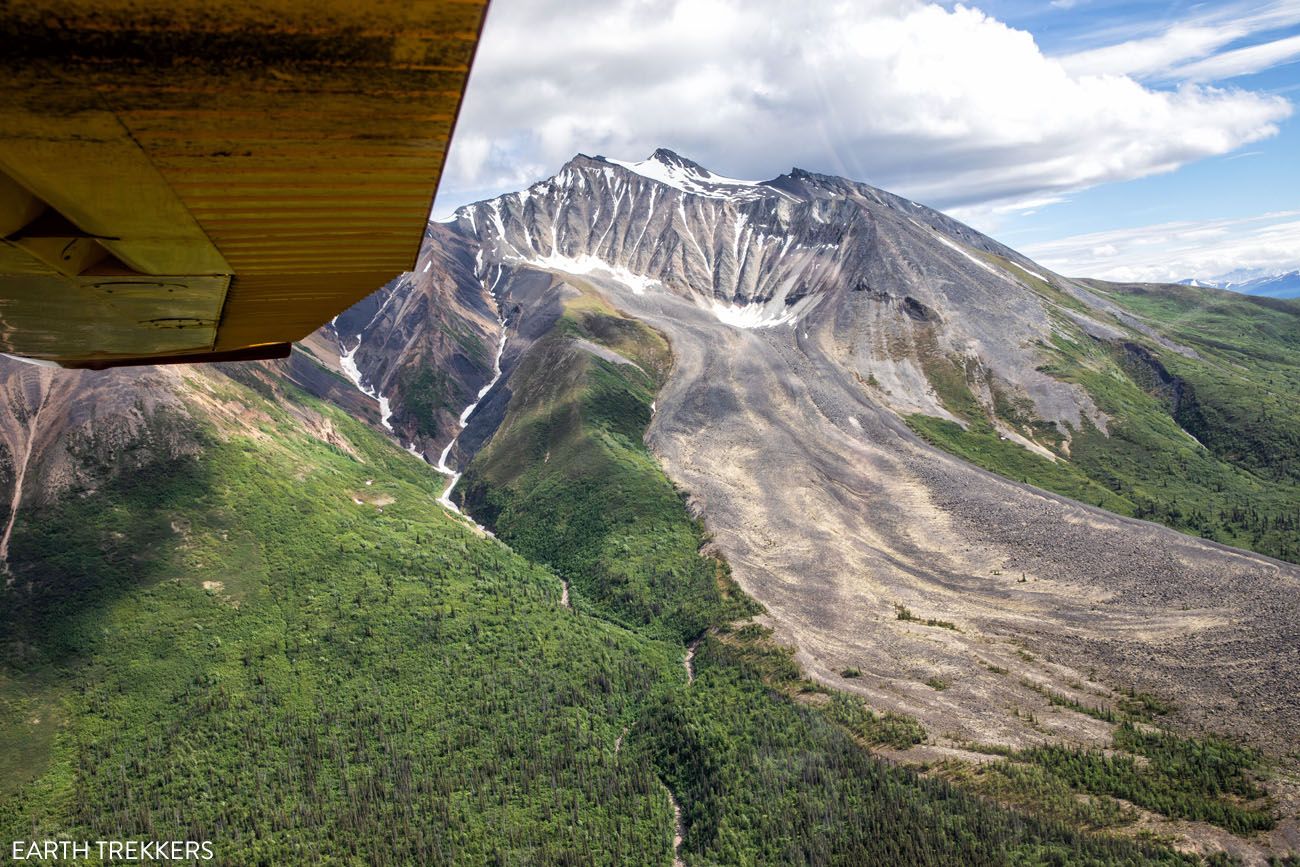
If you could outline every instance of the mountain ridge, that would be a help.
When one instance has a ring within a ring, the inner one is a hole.
[[[326,618],[309,656],[369,649],[347,606],[385,595],[370,581],[366,558],[393,557],[384,579],[422,600],[420,532],[439,538],[440,571],[464,551],[477,571],[425,621],[419,607],[401,639],[418,647],[470,599],[510,598],[502,584],[494,544],[454,517],[415,518],[444,486],[433,466],[466,474],[450,495],[469,514],[573,585],[563,597],[551,572],[531,573],[558,617],[601,619],[601,629],[648,629],[657,672],[680,674],[681,641],[706,627],[694,690],[758,669],[806,719],[834,711],[873,738],[884,719],[897,762],[951,769],[1000,755],[1019,773],[1050,773],[1058,805],[1100,796],[1060,773],[1051,749],[1076,750],[1094,771],[1111,751],[1140,766],[1159,751],[1122,726],[1136,720],[1181,734],[1220,732],[1252,743],[1283,764],[1300,709],[1292,690],[1300,664],[1281,649],[1300,644],[1296,565],[1187,535],[1203,531],[1261,548],[1292,543],[1295,464],[1286,462],[1300,306],[1173,286],[1131,286],[1065,279],[935,211],[856,182],[794,171],[726,198],[701,166],[685,189],[584,156],[529,189],[468,205],[429,229],[419,266],[299,345],[291,359],[143,382],[101,379],[112,400],[68,379],[68,398],[129,418],[139,398],[172,393],[217,430],[221,446],[180,461],[229,456],[240,490],[256,490],[258,453],[309,480],[340,536],[313,541],[275,530],[281,558],[297,544],[323,560],[334,547],[358,568],[342,596],[322,586],[298,598],[284,559],[258,580],[275,593]],[[714,832],[747,784],[715,791],[743,763],[694,766],[722,725],[739,725],[723,693],[712,699],[668,698],[637,736],[655,730],[657,773],[636,777],[638,799],[666,783],[683,806],[686,851],[700,853],[729,839]],[[1295,840],[1294,791],[1280,788],[1278,827],[1245,841],[1232,832],[1269,825],[1268,806],[1226,812],[1182,790],[1160,822],[1188,846],[1227,849],[1255,862]],[[672,594],[731,595],[729,578],[696,562],[700,547],[728,564],[737,586],[766,609],[753,622],[719,622]],[[220,538],[211,527],[193,541],[183,519],[153,527],[196,559]],[[52,515],[33,487],[15,538],[40,539],[39,515]],[[592,756],[623,747],[615,713],[600,722],[612,745],[583,743]],[[310,395],[344,407],[373,430],[360,432]],[[236,591],[239,560],[233,559],[213,597]],[[399,547],[371,547],[362,518]],[[624,689],[585,667],[592,689]],[[455,652],[473,654],[463,619]],[[6,409],[21,427],[32,402]],[[307,521],[304,503],[275,520]],[[389,474],[408,479],[392,504]],[[504,621],[482,621],[493,641]],[[107,536],[106,551],[134,542]]]
[[[693,292],[737,323],[763,327],[790,320],[845,280],[870,295],[873,284],[911,283],[914,292],[878,295],[881,301],[903,306],[913,296],[912,309],[936,308],[933,286],[909,279],[909,250],[931,247],[941,226],[947,244],[972,244],[976,253],[957,248],[962,260],[954,270],[950,255],[926,264],[947,271],[940,279],[959,282],[973,267],[996,273],[978,254],[999,255],[1038,275],[1037,267],[1014,252],[943,215],[865,185],[803,173],[786,176],[798,181],[802,199],[782,190],[720,199],[668,186],[644,176],[614,178],[612,165],[584,157],[571,161],[552,179],[535,184],[525,193],[510,194],[458,209],[456,227],[481,236],[483,244],[508,260],[559,263],[571,268],[610,266],[621,275],[637,274],[643,289],[652,281],[667,282],[674,291]],[[1024,316],[996,309],[1002,302],[1000,287],[985,280],[981,297],[967,299],[985,312],[979,317],[960,315],[985,326],[979,342],[1019,356],[1014,375],[1040,404],[1041,414],[1078,424],[1081,413],[1097,417],[1085,396],[1066,399],[1058,393],[1070,388],[1037,375],[1032,359],[1016,346],[1045,338],[1051,329],[1042,310],[1030,329]],[[897,377],[914,384],[922,378],[917,361],[877,351],[878,379]],[[935,401],[901,386],[897,393],[911,396],[910,408],[946,413]],[[903,236],[883,251],[874,239],[882,219]],[[1106,323],[1089,319],[1087,327],[1105,333]],[[553,212],[539,214],[540,202],[554,202]],[[624,225],[629,220],[641,230],[630,238]],[[1067,293],[1085,292],[1073,284],[1061,283]],[[969,337],[963,334],[947,341],[955,345]],[[620,222],[620,206],[633,209]]]
[[[824,680],[856,664],[848,647],[881,656],[873,664],[907,680],[877,641],[845,638],[869,633],[893,604],[968,610],[967,632],[1021,633],[1030,621],[977,613],[976,598],[1017,591],[972,575],[1028,575],[1034,618],[1055,624],[1111,599],[1088,632],[1095,649],[1051,638],[1058,626],[1036,626],[1028,631],[1080,665],[1093,653],[1117,651],[1113,637],[1148,619],[1163,623],[1139,643],[1174,668],[1147,665],[1143,688],[1165,691],[1208,653],[1210,634],[1229,640],[1226,619],[1178,614],[1174,598],[1196,610],[1209,603],[1214,570],[1229,570],[1247,587],[1296,581],[1295,567],[1221,549],[1145,524],[1135,524],[976,475],[917,444],[909,425],[964,458],[1050,488],[1050,472],[1067,473],[1057,487],[1124,513],[1167,518],[1145,499],[1165,475],[1116,480],[1103,474],[1106,457],[1119,447],[1184,460],[1207,453],[1133,376],[1160,377],[1141,352],[1125,356],[1124,343],[1142,347],[1168,371],[1211,367],[1212,344],[1191,344],[1132,303],[1122,286],[1065,279],[941,214],[855,182],[792,172],[790,190],[749,189],[729,199],[678,188],[582,155],[526,190],[461,207],[448,226],[478,241],[501,298],[513,299],[515,281],[538,271],[550,275],[552,293],[583,285],[667,335],[677,358],[674,374],[660,394],[647,440],[674,480],[688,490],[745,590],[770,609],[780,638],[800,648],[800,661]],[[909,689],[902,703],[873,688],[870,695],[908,713],[952,704]],[[811,512],[837,529],[816,531],[822,555],[790,542],[811,531],[796,518]],[[1201,651],[1168,655],[1173,635],[1200,635]],[[1240,485],[1257,485],[1247,470],[1211,460]],[[925,723],[960,731],[963,724],[945,710]],[[1009,450],[1040,462],[1010,470],[1001,463]],[[983,677],[960,663],[976,706]],[[1226,707],[1216,685],[1206,683],[1205,706]],[[1254,611],[1260,599],[1252,589],[1232,604]],[[905,591],[923,573],[932,598]],[[878,576],[856,589],[842,583],[847,574]],[[953,425],[948,433],[920,425],[927,417]],[[1111,667],[1136,676],[1140,669],[1108,656]],[[1239,717],[1244,732],[1262,721],[1253,713]],[[513,360],[508,353],[502,400],[508,395]],[[521,296],[519,322],[528,321],[531,302]],[[1116,377],[1125,385],[1115,394],[1099,388]],[[938,588],[966,587],[963,601]],[[1180,563],[1217,563],[1210,573]],[[1067,585],[1090,602],[1067,601]],[[827,490],[807,487],[807,477],[821,478]],[[1261,683],[1248,688],[1258,699],[1270,690]],[[795,417],[807,430],[786,430]]]
[[[1207,281],[1193,278],[1176,281],[1181,285],[1188,285],[1203,288],[1215,288],[1227,290],[1247,295],[1288,299],[1300,297],[1300,270],[1289,270],[1263,274],[1259,276],[1247,276],[1243,279],[1236,279],[1237,274],[1227,275]]]

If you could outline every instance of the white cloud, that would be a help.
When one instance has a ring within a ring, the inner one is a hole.
[[[872,0],[812,4],[773,0],[584,0],[563,4],[494,0],[440,194],[439,212],[467,200],[525,185],[554,171],[577,151],[639,160],[658,146],[668,146],[727,176],[766,179],[793,165],[862,179],[940,207],[992,210],[1034,207],[1091,185],[1160,173],[1271,136],[1292,108],[1282,97],[1193,85],[1163,91],[1146,87],[1127,76],[1085,74],[1043,54],[1031,36],[963,5],[950,10],[918,0]]]
[[[1060,57],[1061,64],[1074,75],[1107,74],[1142,76],[1157,73],[1168,73],[1180,63],[1203,58],[1250,31],[1239,25],[1177,25],[1160,34],[1125,41]]]
[[[1228,51],[1178,68],[1176,72],[1180,77],[1194,81],[1213,81],[1250,74],[1281,64],[1300,60],[1300,35],[1298,35]]]
[[[1129,21],[1123,31],[1094,34],[1093,40],[1101,45],[1059,57],[1062,64],[1074,74],[1117,74],[1157,80],[1210,82],[1257,72],[1293,60],[1300,51],[1291,37],[1269,40],[1270,32],[1300,24],[1300,0],[1239,0],[1213,6],[1204,5],[1183,19],[1162,29],[1134,35],[1133,28],[1143,26],[1141,22]],[[1234,43],[1253,38],[1261,39],[1259,43],[1216,53]]]
[[[1240,269],[1264,272],[1288,271],[1300,268],[1300,211],[1288,211],[1235,219],[1177,222],[1086,234],[1025,246],[1023,253],[1060,274],[1124,281],[1174,281],[1186,278],[1210,280]]]

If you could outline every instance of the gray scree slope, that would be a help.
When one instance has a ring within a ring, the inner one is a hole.
[[[967,740],[1021,745],[1048,739],[1103,743],[1110,727],[1080,714],[1054,712],[1026,681],[1095,705],[1117,697],[1106,684],[1132,686],[1175,698],[1185,722],[1241,733],[1268,747],[1285,749],[1300,718],[1300,568],[1114,515],[993,476],[922,443],[897,418],[901,411],[945,415],[921,368],[926,351],[963,358],[1010,392],[1030,400],[1040,418],[1076,424],[1086,417],[1105,430],[1106,418],[1083,391],[1039,372],[1040,348],[1064,319],[1103,339],[1147,329],[1098,297],[944,215],[871,187],[796,170],[764,184],[724,180],[666,150],[637,165],[579,156],[547,182],[457,211],[450,228],[482,245],[476,266],[512,308],[512,327],[525,328],[531,310],[555,307],[536,292],[538,270],[597,287],[616,305],[666,333],[677,365],[658,402],[648,441],[671,477],[689,491],[742,586],[768,607],[770,621],[815,676],[922,719],[943,753]],[[895,605],[958,624],[961,631],[932,628],[895,618]],[[846,667],[861,668],[861,679],[840,679]],[[950,684],[941,691],[925,684],[934,677]]]

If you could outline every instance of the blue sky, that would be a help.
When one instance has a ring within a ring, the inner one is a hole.
[[[1232,240],[1250,240],[1255,229],[1291,222],[1296,217],[1268,220],[1264,215],[1300,210],[1300,117],[1294,115],[1278,123],[1279,133],[1222,155],[1191,162],[1173,171],[1117,183],[1104,184],[1071,194],[1068,200],[1030,214],[1015,214],[995,227],[999,238],[1012,246],[1064,252],[1066,262],[1106,270],[1108,257],[1091,255],[1091,249],[1118,243],[1066,245],[1070,238],[1112,235],[1115,241],[1141,236],[1151,227],[1190,222],[1190,231],[1231,222],[1242,231],[1223,233]],[[1029,31],[1047,54],[1066,55],[1152,36],[1207,18],[1230,23],[1277,5],[1280,20],[1261,22],[1257,30],[1230,40],[1204,56],[1212,59],[1243,48],[1281,43],[1279,53],[1300,36],[1300,5],[1168,2],[1120,2],[1079,0],[1071,4],[994,0],[979,7],[1009,25]],[[1293,103],[1300,101],[1300,47],[1298,43],[1291,51],[1255,72],[1233,75],[1238,69],[1227,68],[1206,82],[1215,86],[1277,95]],[[1289,262],[1223,258],[1222,263],[1276,270],[1300,266],[1300,240]],[[1137,77],[1154,87],[1175,88],[1181,83],[1175,67]],[[1209,268],[1189,267],[1183,276],[1213,277],[1227,269],[1211,258]],[[1141,263],[1140,254],[1128,257],[1136,269]]]
[[[724,175],[762,179],[798,166],[864,180],[950,212],[1065,274],[1126,279],[1212,278],[1237,269],[1284,270],[1300,264],[1300,0],[1233,0],[1223,3],[999,0],[968,5],[917,0],[856,0],[794,4],[780,0],[494,0],[434,214],[547,177],[577,151],[636,160],[665,145]]]

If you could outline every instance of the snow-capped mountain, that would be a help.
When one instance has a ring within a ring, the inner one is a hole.
[[[632,318],[662,337],[671,357],[644,413],[630,407],[618,417],[647,423],[644,442],[710,529],[711,543],[810,676],[870,698],[876,708],[909,714],[956,745],[977,740],[1014,747],[1037,744],[1057,718],[1044,697],[1064,694],[1090,707],[1098,694],[1081,686],[1094,670],[1118,672],[1137,689],[1170,696],[1198,723],[1213,714],[1215,727],[1289,745],[1300,714],[1294,689],[1300,657],[1277,655],[1276,647],[1297,645],[1296,567],[1093,507],[1132,492],[1121,471],[1158,451],[1163,474],[1133,496],[1160,497],[1178,462],[1208,452],[1194,387],[1178,370],[1208,363],[1138,304],[1130,315],[1117,305],[1126,297],[1224,300],[1223,292],[1068,280],[935,210],[862,183],[796,169],[763,182],[724,177],[664,149],[639,162],[578,155],[553,176],[520,191],[463,207],[428,231],[418,265],[302,343],[286,363],[229,367],[228,373],[270,395],[287,394],[287,382],[344,407],[456,482],[496,434],[513,427],[547,467],[553,438],[570,428],[553,395],[574,392],[585,365],[638,365],[618,351],[620,327]],[[262,435],[259,417],[184,371],[65,378],[0,359],[10,398],[0,409],[0,482],[14,508],[99,487],[129,456],[201,454],[206,436]],[[304,434],[360,461],[345,439],[306,403],[299,413]],[[1086,716],[1057,732],[1073,743],[1100,743]],[[991,454],[1007,459],[995,475],[967,462]],[[464,484],[441,496],[475,514]],[[1070,490],[1058,494],[1033,486],[1056,472]],[[1292,304],[1241,304],[1283,318]],[[54,423],[73,433],[46,439]]]
[[[1129,520],[1023,485],[961,462],[913,434],[911,426],[940,425],[978,450],[1026,449],[1007,459],[1071,470],[1076,453],[1105,460],[1126,454],[1135,421],[1155,427],[1168,453],[1205,448],[1180,423],[1197,427],[1196,390],[1169,368],[1200,357],[1112,299],[1169,289],[1069,280],[935,210],[865,184],[796,169],[763,182],[725,178],[664,149],[637,163],[579,154],[546,181],[457,210],[445,229],[474,252],[474,278],[503,316],[509,335],[498,382],[479,402],[448,463],[473,473],[478,448],[504,430],[537,450],[543,466],[566,426],[545,395],[574,387],[566,372],[545,372],[557,357],[588,356],[615,365],[635,362],[564,329],[603,308],[651,326],[671,345],[672,372],[656,395],[646,442],[704,519],[742,587],[765,605],[778,634],[814,676],[843,687],[839,672],[862,663],[876,679],[847,686],[943,730],[969,737],[995,729],[1006,743],[1031,743],[1039,734],[1004,712],[1009,685],[983,662],[1009,636],[1030,637],[1068,667],[1123,666],[1156,690],[1195,692],[1196,707],[1256,706],[1281,683],[1271,672],[1240,673],[1230,688],[1200,676],[1230,641],[1263,655],[1288,626],[1294,605],[1255,617],[1250,594],[1276,595],[1276,566],[1162,527]],[[964,625],[938,642],[895,618],[895,604],[957,615]],[[921,682],[937,669],[963,685],[961,707]],[[1220,632],[1188,613],[1211,605],[1230,612],[1234,628]],[[1148,414],[1137,420],[1125,402],[1145,400]],[[1098,483],[1086,496],[1094,504],[1112,490]],[[1062,668],[1055,688],[1066,689],[1074,676]],[[1288,705],[1276,717],[1291,720],[1300,710]]]
[[[995,388],[1030,401],[1041,418],[1077,426],[1085,416],[1104,429],[1106,420],[1084,392],[1038,371],[1061,317],[1102,338],[1116,337],[1118,310],[1083,287],[1063,279],[1007,247],[934,210],[869,185],[797,169],[764,182],[725,178],[662,148],[640,163],[577,155],[554,176],[523,190],[458,209],[450,225],[481,242],[483,266],[530,267],[612,279],[640,294],[660,292],[688,298],[730,326],[745,328],[807,327],[813,321],[829,324],[856,369],[869,371],[894,409],[946,414],[922,371],[929,354],[961,356],[991,406]]]
[[[1248,295],[1277,298],[1300,298],[1300,270],[1266,273],[1260,274],[1256,269],[1246,273],[1234,272],[1212,280],[1186,279],[1179,281],[1180,284],[1204,288],[1214,288],[1225,289]]]

